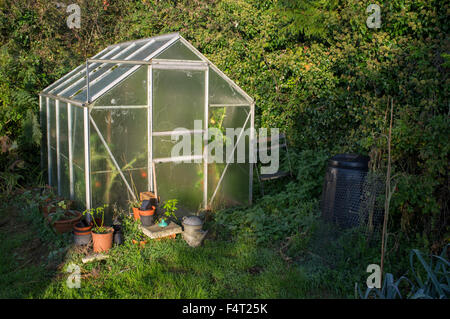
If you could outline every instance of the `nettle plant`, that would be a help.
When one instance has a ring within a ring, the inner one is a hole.
[[[124,216],[122,220],[122,226],[127,238],[130,240],[134,240],[141,241],[145,239],[145,237],[141,229],[141,225],[140,221],[136,220],[134,220],[134,218],[130,216]]]
[[[91,214],[94,225],[93,229],[91,230],[93,231],[100,234],[108,232],[108,228],[104,226],[104,220],[105,210],[108,206],[109,205],[105,204],[102,206],[98,206],[100,207],[88,209],[83,212],[83,216],[86,216],[86,214]],[[101,217],[101,221],[98,225],[96,218],[98,218]]]

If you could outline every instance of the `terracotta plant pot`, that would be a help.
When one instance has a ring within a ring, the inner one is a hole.
[[[48,204],[44,206],[43,206],[41,211],[42,211],[43,216],[46,217],[51,213],[55,212],[56,211],[56,207],[52,204]]]
[[[64,233],[72,231],[74,225],[80,221],[82,217],[82,215],[80,212],[74,211],[75,215],[73,218],[65,220],[59,220],[54,222],[52,226],[53,226],[57,233],[61,234]]]
[[[141,211],[143,210],[137,210],[139,211],[140,219],[142,223],[143,226],[149,226],[153,225],[153,221],[155,212],[155,205],[154,207],[153,205],[151,210]]]
[[[93,231],[92,230],[93,248],[94,252],[98,253],[99,252],[107,252],[112,246],[114,229],[110,227],[106,229],[109,230],[107,231],[109,232],[100,234]]]
[[[40,206],[41,209],[51,203],[49,202],[51,202],[54,200],[51,198],[46,198]]]
[[[48,200],[47,198],[41,208],[41,211],[44,217],[46,217],[51,213],[55,212],[56,211],[56,207],[58,202],[64,200],[61,198],[56,198],[51,199],[49,198]],[[72,207],[73,201],[69,200],[65,202],[67,202],[67,209],[69,209]]]
[[[140,220],[140,219],[139,210],[140,212],[139,208],[135,207],[132,207],[134,219],[136,220]]]

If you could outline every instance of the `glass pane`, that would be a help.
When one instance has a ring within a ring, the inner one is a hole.
[[[67,117],[68,119],[67,110],[67,104],[63,102],[59,102],[59,144],[60,142],[59,148],[60,154],[61,154],[65,155],[68,159],[68,122]]]
[[[90,147],[91,173],[111,171],[115,169],[115,167],[112,161],[100,139],[100,138],[91,123],[90,126]]]
[[[80,66],[76,68],[80,70],[78,71],[58,85],[53,88],[50,92],[51,94],[58,95],[65,90],[65,89],[79,81],[80,79],[84,79],[83,83],[84,81],[85,83],[86,66],[84,65],[80,65]]]
[[[77,207],[84,210],[86,201],[85,198],[86,191],[85,188],[85,174],[84,169],[81,169],[81,167],[74,164],[73,172],[74,182],[74,199]]]
[[[51,153],[50,151],[51,169],[50,171],[51,175],[51,186],[56,187],[57,187],[57,169],[56,146],[56,105],[55,100],[51,99],[49,99],[50,122],[50,143]]]
[[[148,60],[149,56],[150,56],[157,50],[167,43],[167,42],[171,40],[172,39],[164,39],[162,40],[155,40],[152,44],[148,46],[143,50],[132,57],[132,60]]]
[[[51,162],[51,186],[56,188],[58,184],[57,181],[57,162],[56,149],[53,147],[50,148]]]
[[[60,174],[61,184],[61,190],[60,192],[61,196],[68,199],[70,196],[70,187],[69,166],[69,162],[68,157],[62,154],[60,154],[60,160],[61,170]]]
[[[44,172],[47,171],[48,165],[48,158],[47,137],[47,117],[46,98],[41,96],[40,101],[40,117],[41,139],[41,167],[43,168]]]
[[[158,163],[155,168],[156,172],[157,191],[163,202],[170,199],[178,199],[179,210],[177,211],[177,215],[185,215],[196,211],[202,207],[203,195],[203,164],[189,163]]]
[[[212,205],[213,210],[222,208],[248,204],[249,194],[249,163],[239,164],[235,163],[229,165],[219,188],[214,198]],[[208,164],[208,199],[210,199],[214,192],[218,181],[225,167],[225,164]]]
[[[217,73],[211,68],[209,68],[209,104],[248,104],[249,102],[232,86]]]
[[[153,159],[162,158],[166,158],[170,157],[174,146],[177,145],[177,150],[175,156],[202,155],[203,135],[201,134],[188,134],[186,135],[178,136],[178,140],[172,141],[171,136],[157,136],[153,137]],[[195,148],[196,138],[197,140],[197,153]],[[186,146],[186,149],[185,149],[180,146]]]
[[[90,138],[91,148],[91,187],[93,208],[94,207],[105,204],[109,205],[107,210],[108,220],[111,220],[111,216],[114,205],[125,209],[126,208],[131,197],[125,183],[113,163],[104,146],[101,142],[96,131],[91,126]],[[127,171],[123,171],[126,178],[128,176]]]
[[[82,107],[72,106],[72,153],[74,166],[79,166],[80,169],[84,170],[85,164],[84,157],[85,159],[84,135],[84,119],[83,115],[84,111]]]
[[[155,58],[160,59],[165,59],[186,60],[202,60],[194,53],[180,41],[178,40],[168,48],[166,49]]]
[[[63,90],[79,80],[80,78],[84,78],[86,68],[85,64],[84,64],[77,67],[77,68],[63,76],[59,82],[59,80],[55,82],[43,92],[49,92],[54,90],[53,94],[63,91]],[[91,58],[107,58],[112,56],[120,50],[114,51],[113,52],[114,48],[111,48],[99,53]],[[92,69],[96,67],[100,64],[92,65]],[[57,90],[53,89],[57,88]],[[91,64],[90,67],[91,70]],[[68,83],[63,83],[66,82]]]
[[[83,108],[75,106],[72,106],[72,145],[73,167],[74,191],[74,198],[76,205],[80,208],[84,208],[86,200],[85,197],[85,168],[84,153],[85,149],[84,144],[84,127]]]
[[[124,170],[128,169],[146,167],[148,159],[147,146],[147,109],[114,109],[100,110],[92,109],[91,115],[121,169]],[[92,172],[112,169],[114,166],[108,154],[103,152],[100,156],[96,153],[99,145],[106,151],[97,134],[92,134],[97,132],[91,124],[91,167]]]
[[[236,148],[233,158],[234,162],[229,164],[212,204],[213,208],[220,208],[247,204],[249,197],[249,171],[250,167],[249,163],[249,131],[243,133],[241,138],[245,145],[245,153],[241,156],[245,161],[245,163],[238,163],[238,157],[239,147]],[[222,108],[210,108],[209,127],[219,128],[224,135],[227,128],[243,128],[247,130],[251,125],[249,120],[244,128],[244,124],[250,111],[249,107],[226,107]],[[233,144],[231,144],[230,136],[224,139],[223,158],[225,163],[212,163],[208,164],[208,201],[212,198],[226,165],[226,152],[227,142],[230,149],[237,143],[238,133],[233,135]]]
[[[72,77],[77,75],[78,73],[82,71],[85,66],[86,65],[80,65],[73,70],[64,75],[64,76],[56,81],[43,91],[43,92],[48,93],[55,89],[56,88],[61,85],[62,86],[66,87],[66,85],[62,85],[65,81]]]
[[[81,72],[79,72],[75,75],[64,85],[60,87],[53,92],[52,93],[56,95],[60,95],[64,97],[70,97],[86,85],[86,66],[84,65],[82,69],[81,67]],[[93,64],[89,64],[89,72],[92,72],[101,64],[97,63],[91,63]]]
[[[139,193],[141,192],[148,191],[148,171],[147,167],[140,167],[142,168],[138,168],[130,170],[123,171],[125,177],[128,183],[135,194],[139,197]],[[128,206],[124,206],[125,209]]]
[[[105,89],[109,85],[129,71],[133,68],[137,69],[138,67],[129,64],[125,65],[119,65],[109,64],[109,67],[106,73],[97,81],[94,80],[90,82],[90,89],[89,94],[90,100],[101,91]],[[78,100],[85,101],[87,98],[87,93],[85,88],[75,93],[72,97]]]
[[[68,151],[68,125],[67,104],[63,102],[59,102],[59,118],[57,119],[59,122],[59,142],[60,166],[60,184],[61,188],[60,193],[64,198],[69,198],[70,194],[69,193],[70,185],[69,174]]]
[[[107,210],[107,220],[111,220],[111,216],[113,209],[114,205],[126,209],[128,202],[131,198],[126,186],[119,174],[117,170],[112,170],[114,171],[103,173],[92,173],[91,177],[92,193],[92,199],[93,207],[101,206],[107,203],[109,206]]]
[[[194,120],[202,120],[204,117],[204,96],[205,84],[203,71],[181,70],[153,70],[153,132],[164,131],[171,131],[178,128],[194,129]]]
[[[72,97],[78,100],[85,101],[86,98],[80,100],[79,93],[85,90],[86,84],[86,69],[84,69],[84,72],[80,72],[75,76],[71,79],[69,83],[63,87],[58,89],[53,93],[66,97]],[[116,64],[98,63],[89,63],[89,77],[90,83],[92,83],[103,74],[109,72],[110,70]],[[113,58],[118,59],[125,59],[133,53],[135,47],[139,46],[129,46],[112,51],[108,54],[103,55],[101,58],[109,59]]]
[[[147,66],[143,66],[139,68],[128,77],[106,93],[94,102],[94,106],[112,106],[117,105],[121,106],[132,105],[147,105]]]

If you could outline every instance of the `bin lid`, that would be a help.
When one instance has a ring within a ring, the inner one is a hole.
[[[369,157],[364,155],[356,154],[344,153],[346,154],[339,154],[334,156],[330,159],[328,163],[329,167],[343,168],[350,169],[363,170],[368,171],[368,163],[370,159]]]
[[[182,220],[182,223],[185,225],[194,226],[198,226],[203,225],[203,221],[197,216],[193,216],[193,215],[191,216],[184,216]]]

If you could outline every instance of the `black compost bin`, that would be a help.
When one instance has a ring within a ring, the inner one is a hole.
[[[356,154],[340,154],[331,158],[329,161],[324,183],[321,204],[322,216],[328,221],[336,223],[340,226],[346,228],[358,226],[360,221],[360,205],[362,197],[362,190],[368,170],[369,157]]]

